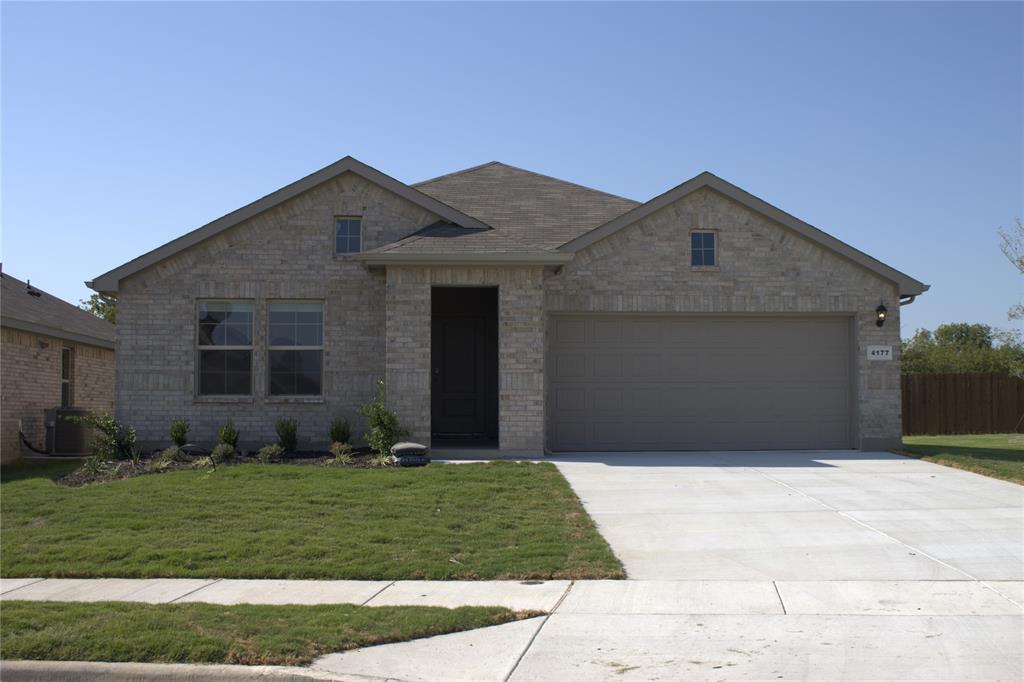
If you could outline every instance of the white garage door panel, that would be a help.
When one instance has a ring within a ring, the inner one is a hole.
[[[606,450],[753,449],[794,448],[845,448],[850,446],[850,330],[847,318],[723,318],[599,316],[560,316],[552,318],[549,354],[549,447],[555,451]]]

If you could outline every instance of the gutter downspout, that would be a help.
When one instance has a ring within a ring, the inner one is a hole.
[[[912,304],[916,299],[916,295],[906,295],[904,296],[900,296],[899,305],[903,306]]]

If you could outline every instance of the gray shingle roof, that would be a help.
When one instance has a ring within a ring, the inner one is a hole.
[[[446,223],[439,222],[421,229],[398,241],[384,245],[366,253],[377,254],[434,254],[438,255],[471,254],[516,254],[526,256],[533,254],[554,254],[553,250],[527,243],[512,231],[501,229],[469,229]]]
[[[639,202],[504,164],[496,161],[411,185],[418,190],[515,238],[527,248],[553,249],[638,206]]]
[[[40,290],[34,285],[30,288],[40,296],[31,295],[25,282],[4,273],[0,276],[0,325],[74,341],[110,348],[114,348],[115,326],[104,320],[63,300]]]

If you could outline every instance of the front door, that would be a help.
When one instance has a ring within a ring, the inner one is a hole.
[[[432,332],[431,336],[432,360],[432,440],[481,443],[497,440],[497,290],[472,288],[435,288],[432,298]]]

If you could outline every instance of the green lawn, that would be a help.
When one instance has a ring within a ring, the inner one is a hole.
[[[352,604],[307,606],[219,605],[198,603],[153,605],[140,603],[106,602],[87,603],[4,601],[0,629],[0,659],[71,660],[75,661],[224,663],[254,665],[302,665],[320,655],[365,646],[444,634],[508,622],[530,614],[518,614],[501,607],[362,607]]]
[[[4,466],[0,496],[3,530],[0,540],[0,574],[4,577],[147,577],[379,579],[527,579],[623,577],[622,568],[560,473],[552,464],[498,463],[435,465],[417,469],[342,469],[280,464],[226,466],[213,471],[177,471],[73,488],[54,483],[70,464]]]
[[[1018,483],[1024,484],[1024,434],[988,434],[984,435],[920,436],[904,436],[903,449],[906,453],[928,461]]]

